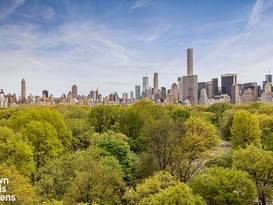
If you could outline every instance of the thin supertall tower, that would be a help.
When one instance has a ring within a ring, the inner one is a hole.
[[[153,83],[154,93],[155,95],[158,91],[158,73],[154,73]]]
[[[187,51],[187,73],[188,77],[189,75],[193,75],[193,50],[192,48],[188,48]]]
[[[26,101],[26,83],[25,79],[22,79],[21,84],[21,99],[24,104]]]

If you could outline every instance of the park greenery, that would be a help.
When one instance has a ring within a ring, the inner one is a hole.
[[[273,106],[257,102],[249,104],[234,105],[227,103],[216,103],[210,106],[159,105],[149,101],[141,100],[130,106],[117,106],[101,105],[93,107],[65,105],[48,106],[20,106],[13,108],[0,108],[0,177],[6,177],[11,182],[7,185],[7,190],[0,190],[2,195],[12,194],[16,196],[16,201],[0,201],[0,204],[37,205],[110,205],[122,204],[137,205],[145,204],[158,205],[168,204],[189,205],[249,205],[253,204],[266,205],[273,202]]]

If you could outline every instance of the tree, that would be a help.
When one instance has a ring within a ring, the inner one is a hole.
[[[91,109],[89,116],[89,121],[91,125],[95,127],[95,131],[99,133],[102,133],[112,129],[115,125],[117,121],[118,117],[119,110],[118,107],[112,106],[103,105],[99,105]]]
[[[261,137],[262,147],[267,150],[273,151],[273,117],[270,115],[261,114],[256,116],[259,122],[260,128],[262,132]]]
[[[190,116],[190,112],[183,107],[181,106],[175,106],[170,113],[171,118],[172,118],[176,121],[185,122]]]
[[[205,204],[200,196],[193,194],[191,189],[187,185],[182,183],[178,181],[166,171],[159,171],[161,172],[154,173],[154,175],[143,181],[143,183],[137,185],[135,189],[128,189],[123,197],[127,204],[140,204],[138,205],[144,204],[177,204],[186,205]]]
[[[120,203],[121,199],[121,194],[125,188],[125,185],[120,175],[120,171],[116,169],[118,166],[118,161],[113,158],[107,162],[113,161],[111,166],[107,163],[96,162],[93,158],[85,158],[82,165],[84,168],[75,178],[71,184],[66,195],[64,199],[64,204],[69,204],[73,205],[82,202],[91,204],[95,202],[99,204],[115,204]]]
[[[121,165],[123,173],[123,176],[126,181],[130,181],[131,177],[131,173],[132,165],[130,153],[130,147],[127,142],[127,137],[124,135],[120,133],[115,133],[112,131],[108,131],[108,132],[101,134],[96,134],[92,135],[91,145],[95,145],[101,149],[101,155],[104,156],[113,156],[118,160],[120,165]]]
[[[22,128],[22,132],[23,136],[27,137],[29,144],[33,147],[34,151],[34,158],[37,168],[41,168],[40,167],[45,165],[46,161],[61,154],[64,150],[64,148],[60,140],[58,139],[56,129],[49,123],[47,122],[31,121],[24,127],[26,128]]]
[[[38,107],[34,108],[32,107],[28,107],[26,108],[21,110],[13,114],[9,119],[9,125],[13,130],[17,132],[26,127],[27,124],[31,121],[37,121],[43,123],[48,123],[52,125],[55,129],[57,133],[57,137],[61,142],[63,146],[67,151],[71,148],[72,134],[65,123],[63,117],[58,111],[53,109],[54,108],[42,107]]]
[[[273,153],[270,151],[266,151],[253,145],[249,145],[246,149],[241,149],[241,148],[234,152],[233,162],[233,166],[238,169],[243,170],[249,173],[256,185],[258,193],[259,205],[265,205],[268,203],[273,201]]]
[[[248,145],[252,143],[256,145],[256,146],[260,146],[261,142],[261,133],[262,133],[259,126],[259,123],[256,117],[248,112],[249,111],[239,111],[235,113],[231,129],[232,139],[231,137],[232,147],[235,149],[239,147],[245,148]]]
[[[31,177],[32,175],[35,171],[35,165],[33,156],[33,152],[31,146],[29,146],[27,138],[25,138],[19,133],[15,134],[12,129],[9,128],[4,126],[5,127],[0,127],[0,163],[6,162],[5,163],[10,166],[14,165],[18,170],[20,173],[25,175],[26,176]]]
[[[221,119],[222,119],[223,115],[223,113],[227,110],[232,108],[233,106],[232,104],[224,102],[219,102],[221,103],[215,103],[208,107],[208,111],[211,112],[215,113],[216,115],[216,123],[217,127],[219,127]]]
[[[250,179],[249,175],[245,172],[227,168],[219,167],[215,167],[206,169],[200,174],[196,176],[191,179],[189,184],[192,189],[196,193],[200,194],[207,203],[211,205],[245,205],[254,204],[256,196],[256,191],[254,182]]]
[[[5,164],[0,164],[0,168],[1,184],[1,199],[0,204],[7,205],[32,205],[36,204],[37,200],[37,195],[36,197],[34,189],[31,185],[28,179],[22,176],[13,166],[9,166]],[[7,201],[2,201],[3,199],[3,195],[5,195],[5,200]],[[3,178],[8,179],[8,181],[4,180],[3,182]],[[6,192],[3,191],[4,187],[5,187]]]
[[[165,170],[167,166],[173,162],[175,155],[176,150],[178,149],[182,139],[184,135],[184,132],[183,127],[178,127],[174,120],[170,119],[171,118],[167,118],[165,119],[161,119],[154,122],[153,124],[148,126],[146,133],[148,137],[148,151],[152,153],[155,157],[157,160],[160,170]]]
[[[186,129],[186,133],[182,140],[178,150],[175,157],[174,156],[175,161],[172,165],[172,172],[180,181],[184,182],[188,181],[199,168],[203,166],[206,161],[213,156],[213,151],[218,147],[220,140],[213,125],[201,118],[195,117],[190,117],[185,124]]]
[[[119,128],[120,132],[121,132],[127,136],[128,136],[128,140],[131,150],[137,153],[139,153],[140,152],[146,148],[144,143],[145,139],[141,133],[141,131],[144,125],[145,119],[141,114],[141,113],[134,109],[130,107],[129,109],[125,109],[121,110],[118,120]]]
[[[232,125],[235,112],[234,110],[226,110],[223,115],[222,119],[220,123],[220,128],[222,139],[227,140],[225,141],[230,141],[231,139],[232,134],[231,133],[231,129],[230,129]]]

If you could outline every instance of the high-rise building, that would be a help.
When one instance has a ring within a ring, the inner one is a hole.
[[[187,51],[187,74],[188,76],[193,75],[193,50],[192,48],[188,48]]]
[[[134,100],[134,95],[133,91],[130,91],[130,101],[133,102]]]
[[[205,90],[205,82],[198,82],[198,99],[200,97],[201,91],[204,87]]]
[[[142,89],[143,93],[146,93],[149,88],[149,78],[146,76],[147,77],[143,77],[143,91]]]
[[[272,84],[272,76],[273,75],[270,74],[266,75],[266,81]]]
[[[165,87],[161,87],[161,91],[160,91],[162,99],[164,100],[166,98],[167,92]]]
[[[228,73],[230,74],[225,74],[221,75],[221,82],[222,94],[226,94],[230,96],[231,98],[231,88],[233,84],[237,84],[237,74],[235,73]],[[233,101],[233,99],[230,100]]]
[[[140,90],[140,85],[135,85],[135,99],[138,100],[139,100],[141,95]]]
[[[21,99],[22,103],[26,103],[26,83],[25,79],[22,79],[21,84]]]
[[[154,93],[152,94],[156,94],[158,91],[158,73],[154,73],[153,84],[153,86],[154,90],[153,88]]]
[[[42,96],[47,98],[49,95],[48,96],[48,91],[47,90],[43,90],[42,92]]]
[[[77,86],[74,84],[72,87],[72,98],[77,98],[78,95],[77,90]]]
[[[205,88],[207,95],[208,99],[211,99],[213,95],[213,90],[212,81],[207,81],[205,84]]]
[[[193,105],[197,105],[198,103],[198,84],[197,75],[193,75],[193,50],[194,49],[190,48],[188,49],[187,50],[187,76],[183,76],[183,98],[183,102],[187,100],[189,100],[192,106]]]
[[[217,96],[219,94],[218,89],[218,78],[213,78],[212,81],[212,94],[213,96]]]

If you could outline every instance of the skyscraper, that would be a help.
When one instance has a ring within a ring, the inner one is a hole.
[[[222,94],[226,94],[230,96],[231,98],[231,88],[233,84],[237,84],[237,74],[235,73],[228,73],[230,74],[225,74],[221,75],[221,84]],[[232,98],[231,100],[233,100]]]
[[[188,76],[193,75],[193,50],[192,48],[188,48],[187,51],[187,74]]]
[[[21,97],[22,103],[25,103],[26,101],[26,83],[25,79],[22,79],[21,84]]]
[[[141,87],[140,89],[140,85],[135,85],[135,99],[138,100],[140,99],[140,93],[141,95],[140,91]]]
[[[219,94],[218,91],[218,78],[212,78],[212,95],[215,96]]]
[[[72,96],[73,98],[77,98],[78,94],[77,93],[77,86],[74,84],[72,87]]]
[[[146,95],[146,93],[149,88],[149,78],[146,76],[147,77],[143,77],[143,90],[142,90]]]
[[[187,76],[183,76],[183,81],[182,79],[183,85],[183,102],[187,100],[189,100],[192,106],[193,105],[197,105],[198,103],[198,86],[197,75],[193,75],[193,50],[194,49],[190,48],[188,49],[187,50]]]
[[[155,95],[158,91],[158,73],[154,73],[153,83],[154,93]]]
[[[49,95],[48,96],[48,91],[47,90],[43,90],[42,93],[43,98],[44,97],[48,97]]]

